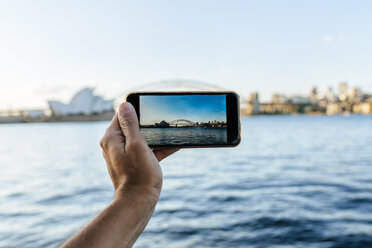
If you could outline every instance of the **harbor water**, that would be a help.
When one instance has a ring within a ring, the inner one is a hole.
[[[136,247],[372,247],[372,116],[262,116],[242,118],[242,143],[236,148],[196,149],[183,149],[161,163],[164,177],[163,190],[155,212],[147,227],[136,243]],[[113,199],[113,189],[99,145],[99,141],[109,122],[85,123],[58,123],[12,124],[0,125],[0,247],[56,247],[86,224]]]
[[[227,128],[218,128],[190,127],[179,127],[177,128],[142,128],[141,132],[143,136],[149,144],[156,145],[169,145],[167,144],[176,145],[183,145],[190,144],[188,145],[216,144],[227,144]]]

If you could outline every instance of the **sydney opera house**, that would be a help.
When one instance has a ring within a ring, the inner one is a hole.
[[[105,100],[100,96],[94,94],[94,90],[91,88],[84,88],[78,92],[74,95],[69,103],[64,103],[57,101],[48,101],[49,106],[52,114],[52,116],[65,116],[82,115],[91,116],[89,115],[101,114],[107,112],[113,112],[113,100]]]
[[[91,88],[85,88],[77,92],[68,103],[52,100],[48,100],[48,109],[22,110],[11,115],[8,114],[9,110],[5,115],[0,112],[0,123],[38,122],[68,122],[91,121],[98,121],[111,120],[115,114],[114,106],[118,106],[123,100],[126,94],[132,91],[170,91],[213,90],[226,90],[218,86],[197,80],[179,79],[167,79],[169,80],[164,80],[146,83],[122,92],[116,99],[108,100],[98,95],[94,94],[94,90]]]

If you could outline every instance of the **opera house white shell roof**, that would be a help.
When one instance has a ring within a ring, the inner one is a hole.
[[[93,89],[89,88],[84,88],[75,94],[72,98],[70,102],[66,104],[58,101],[48,101],[48,103],[53,115],[56,116],[77,115],[80,114],[88,115],[97,114],[109,111],[113,111],[113,100],[105,100],[100,96],[93,94]]]

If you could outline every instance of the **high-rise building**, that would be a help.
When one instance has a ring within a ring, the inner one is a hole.
[[[272,99],[272,103],[277,104],[283,104],[287,102],[287,98],[284,95],[280,94],[273,94]]]
[[[318,102],[318,91],[316,86],[314,86],[311,90],[310,95],[310,99],[313,104],[314,104]]]
[[[336,99],[335,100],[335,95],[333,91],[332,87],[328,87],[327,92],[326,90],[326,94],[325,96],[328,102],[333,103]]]
[[[310,96],[311,95],[312,96],[316,96],[318,93],[317,87],[316,86],[312,87]]]
[[[248,103],[245,109],[244,110],[244,114],[247,115],[255,115],[260,113],[260,108],[259,95],[256,91],[255,93],[251,93],[248,100]]]
[[[356,103],[358,103],[362,101],[362,98],[363,94],[361,90],[359,88],[353,87],[350,92],[349,97],[351,102]]]
[[[348,86],[346,82],[341,82],[339,85],[339,100],[342,101],[346,101],[347,99],[347,94]]]

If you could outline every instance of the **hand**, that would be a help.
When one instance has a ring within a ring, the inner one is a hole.
[[[113,183],[115,191],[115,197],[119,197],[123,194],[134,191],[148,193],[152,196],[158,199],[162,186],[162,172],[158,162],[177,151],[179,149],[168,149],[152,151],[148,146],[145,140],[140,133],[138,121],[136,113],[132,105],[127,102],[120,104],[119,111],[114,117],[104,136],[101,138],[100,144],[103,150],[103,155],[106,161],[109,173]]]
[[[108,206],[84,228],[79,232],[68,240],[62,247],[64,248],[91,247],[131,247],[139,236],[143,231],[152,215],[160,193],[162,185],[162,173],[159,165],[159,161],[165,158],[179,149],[170,149],[155,151],[151,150],[140,133],[137,117],[134,109],[130,103],[122,103],[119,109],[119,113],[115,115],[100,143],[115,190],[115,200]]]

